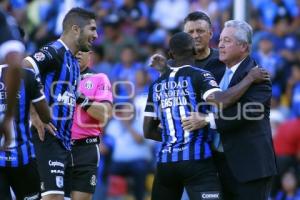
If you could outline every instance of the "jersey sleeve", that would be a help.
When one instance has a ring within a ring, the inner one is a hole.
[[[100,102],[103,101],[107,101],[111,103],[113,103],[113,98],[111,84],[108,78],[105,74],[100,74],[102,75],[98,77],[99,81],[99,82],[97,86],[95,96],[95,100]]]
[[[30,95],[30,99],[32,103],[35,103],[40,101],[46,98],[45,97],[43,90],[43,87],[40,81],[40,77],[39,79],[36,74],[33,71],[26,69],[26,88],[30,89],[28,90]]]
[[[59,61],[58,53],[56,49],[49,45],[43,47],[38,51],[36,52],[32,55],[25,58],[28,62],[30,62],[33,67],[36,74],[40,74],[41,75],[45,74],[45,73],[53,70],[58,67],[58,59]]]
[[[207,71],[203,71],[194,78],[198,81],[197,85],[200,87],[201,95],[202,99],[206,100],[207,97],[211,94],[217,91],[221,91],[221,90],[218,85],[215,79],[211,73]]]
[[[151,85],[151,87],[149,89],[147,100],[147,101],[145,109],[144,116],[151,117],[156,117],[154,118],[158,117],[158,112],[157,105],[153,100],[153,85]]]
[[[22,42],[21,43],[21,38],[19,29],[15,21],[11,16],[8,16],[4,15],[0,10],[0,34],[1,32],[0,39],[0,60],[4,59],[8,53],[12,52],[16,52],[23,53],[25,50],[25,48]],[[9,19],[9,24],[8,22]]]

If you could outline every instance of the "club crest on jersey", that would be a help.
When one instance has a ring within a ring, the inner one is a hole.
[[[56,176],[56,185],[58,188],[62,188],[64,185],[64,181],[62,176]]]
[[[35,53],[33,57],[38,61],[43,61],[45,58],[45,54],[41,52],[36,52],[38,53]]]
[[[85,84],[85,88],[90,90],[91,89],[93,88],[93,84],[92,81],[87,81]]]
[[[218,85],[216,81],[214,80],[210,80],[209,83],[211,86],[218,87]]]

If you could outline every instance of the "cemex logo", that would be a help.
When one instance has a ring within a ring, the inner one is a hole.
[[[201,193],[202,200],[216,200],[220,199],[220,192],[205,192]]]

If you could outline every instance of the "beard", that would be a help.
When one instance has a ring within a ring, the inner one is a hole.
[[[88,44],[87,43],[87,39],[85,39],[81,34],[80,37],[78,39],[77,44],[78,42],[79,51],[85,52],[89,52],[90,50],[90,48]]]

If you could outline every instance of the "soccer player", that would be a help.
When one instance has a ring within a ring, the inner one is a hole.
[[[100,156],[99,146],[100,140],[99,136],[103,133],[103,127],[107,122],[111,116],[112,108],[112,95],[110,82],[107,76],[102,73],[91,75],[92,71],[87,66],[89,54],[88,52],[79,52],[77,55],[80,65],[80,69],[82,78],[79,85],[79,89],[80,95],[77,99],[77,104],[74,116],[72,130],[72,154],[73,160],[71,196],[73,200],[91,200],[95,189],[97,178],[97,173]]]
[[[40,77],[43,85],[46,98],[51,109],[52,117],[52,123],[55,127],[53,136],[49,131],[44,132],[44,128],[37,125],[38,130],[34,128],[34,132],[43,136],[45,141],[41,141],[34,133],[34,143],[36,150],[38,164],[38,168],[41,180],[42,198],[45,200],[63,200],[64,196],[64,185],[70,183],[69,178],[71,166],[71,131],[73,116],[76,104],[76,93],[79,80],[80,71],[78,62],[75,56],[78,51],[89,51],[93,42],[98,36],[96,30],[95,14],[80,8],[73,8],[65,16],[63,22],[63,32],[59,40],[43,47],[31,56],[25,58],[25,64],[31,66]]]
[[[158,155],[158,161],[152,193],[152,199],[158,200],[169,199],[175,200],[181,198],[184,186],[186,188],[188,195],[191,200],[195,200],[206,199],[203,197],[212,196],[216,199],[221,199],[221,188],[216,169],[212,159],[212,154],[209,143],[209,128],[200,129],[192,132],[183,130],[181,120],[188,116],[190,112],[198,110],[203,112],[206,109],[203,103],[208,97],[212,93],[220,90],[213,76],[207,71],[193,67],[194,63],[193,53],[195,47],[193,38],[187,33],[180,32],[174,35],[170,40],[169,46],[171,54],[174,59],[173,63],[175,67],[172,67],[150,86],[147,103],[145,110],[144,125],[144,136],[148,138],[162,141],[162,146]],[[160,122],[162,126],[162,134],[158,134],[158,126]]]
[[[21,40],[20,32],[17,24],[14,18],[4,11],[7,9],[9,2],[8,0],[0,0],[0,55],[0,64],[5,63],[9,66],[5,80],[7,95],[7,107],[5,113],[0,120],[0,137],[4,134],[4,143],[0,147],[4,148],[8,147],[10,143],[12,138],[11,134],[10,127],[11,122],[14,115],[14,111],[16,106],[16,97],[18,89],[20,84],[21,74],[21,65],[25,48]]]
[[[50,112],[42,90],[42,84],[35,79],[35,75],[33,71],[29,69],[23,69],[23,77],[21,80],[20,88],[17,95],[17,103],[15,115],[11,125],[12,135],[12,141],[7,149],[0,151],[0,194],[1,200],[11,200],[10,186],[18,199],[28,199],[35,200],[40,199],[40,182],[36,164],[34,147],[32,141],[32,134],[29,125],[29,111],[31,102],[32,102],[43,122],[48,124],[50,121]],[[0,115],[4,115],[7,103],[7,93],[4,79],[8,70],[8,65],[0,65]]]

